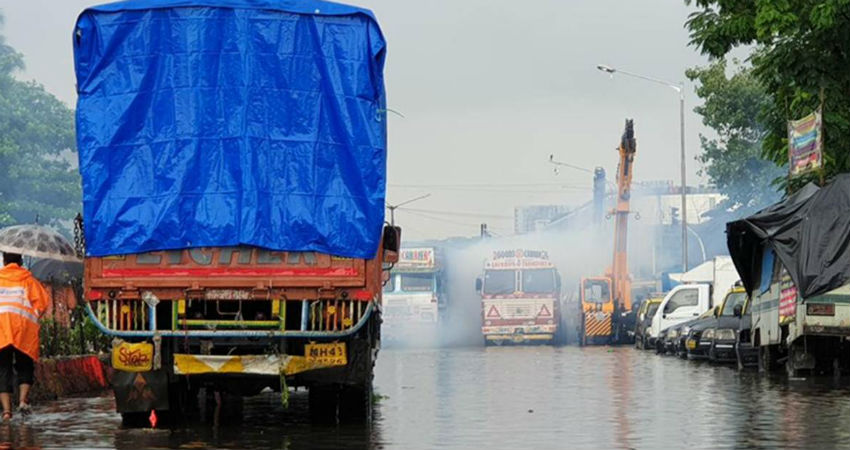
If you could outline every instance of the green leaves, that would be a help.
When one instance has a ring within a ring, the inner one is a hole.
[[[700,135],[702,152],[696,159],[703,165],[702,171],[720,191],[727,195],[730,204],[724,206],[750,208],[762,206],[776,199],[776,192],[769,188],[770,182],[780,173],[773,163],[762,158],[760,149],[766,131],[758,119],[759,111],[770,103],[770,98],[750,70],[742,67],[736,60],[732,76],[727,78],[727,62],[721,59],[705,67],[694,68],[687,71],[686,76],[697,84],[696,93],[704,102],[694,110],[703,117],[703,123],[717,133],[716,139]]]
[[[749,46],[751,51],[748,61],[752,66],[752,74],[769,96],[769,101],[761,105],[757,115],[766,133],[761,145],[761,156],[783,166],[788,162],[786,121],[807,115],[821,105],[821,89],[824,95],[824,155],[826,164],[824,174],[828,178],[837,173],[850,171],[850,153],[846,150],[850,132],[850,49],[850,0],[758,0],[754,1],[702,0],[694,3],[699,8],[687,22],[692,44],[712,57],[721,58],[737,47]],[[810,176],[799,180],[778,179],[778,185],[791,191],[808,180]]]
[[[0,181],[0,226],[18,223],[31,223],[38,217],[41,223],[58,224],[62,221],[70,221],[80,209],[81,188],[79,175],[71,163],[76,158],[73,113],[68,107],[36,83],[17,80],[14,76],[15,72],[23,67],[23,57],[5,43],[0,35]]]

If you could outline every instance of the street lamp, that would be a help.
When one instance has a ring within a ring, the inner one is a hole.
[[[686,194],[686,173],[685,150],[684,115],[684,83],[677,84],[667,81],[621,70],[613,68],[609,66],[600,64],[597,69],[613,76],[614,72],[640,79],[667,86],[673,89],[679,94],[680,106],[680,136],[681,158],[681,205],[682,239],[682,267],[684,273],[688,270],[688,252]]]
[[[391,216],[391,225],[394,226],[394,213],[396,209],[400,207],[428,197],[432,194],[429,193],[412,199],[407,200],[401,203],[394,205],[389,204],[391,203],[386,202],[386,208],[390,210]]]

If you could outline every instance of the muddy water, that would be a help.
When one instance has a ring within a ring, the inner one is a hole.
[[[13,448],[276,448],[297,449],[374,448],[378,449],[477,448],[738,448],[850,448],[850,386],[828,379],[796,381],[762,377],[758,374],[657,356],[627,348],[521,347],[383,351],[379,358],[375,384],[380,397],[373,425],[315,426],[306,422],[306,395],[295,393],[289,411],[281,409],[278,395],[263,395],[205,414],[205,422],[173,430],[122,429],[110,397],[69,399],[39,406],[36,416],[0,427],[0,443]]]

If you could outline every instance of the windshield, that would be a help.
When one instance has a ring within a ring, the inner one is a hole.
[[[516,274],[514,270],[489,270],[485,272],[483,291],[484,294],[495,295],[503,295],[515,293]]]
[[[740,305],[742,309],[743,309],[747,296],[745,292],[736,292],[728,294],[725,302],[723,307],[722,316],[733,316],[735,306]]]
[[[426,273],[422,274],[401,274],[401,290],[407,292],[431,292],[433,289],[434,274],[430,273]]]
[[[648,307],[648,309],[646,313],[646,318],[650,318],[654,316],[656,311],[658,310],[660,303],[651,303]]]
[[[610,300],[609,285],[607,281],[601,280],[585,280],[583,284],[584,290],[584,301],[590,303],[606,303]]]
[[[529,269],[522,271],[522,290],[526,293],[554,293],[556,290],[556,283],[554,269]]]

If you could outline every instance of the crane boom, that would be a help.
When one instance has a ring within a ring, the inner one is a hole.
[[[615,208],[610,213],[615,219],[613,254],[613,262],[604,276],[581,278],[580,290],[581,308],[580,312],[581,334],[581,342],[585,344],[602,343],[628,343],[631,339],[629,332],[633,327],[634,315],[631,311],[631,282],[628,268],[627,237],[634,158],[636,153],[636,141],[634,135],[633,121],[627,118],[624,132],[618,148],[619,160],[617,175],[618,188]]]
[[[619,161],[617,177],[618,191],[615,213],[615,229],[613,262],[610,276],[612,281],[612,288],[614,296],[614,300],[622,311],[631,311],[631,283],[628,268],[627,253],[628,217],[630,213],[630,204],[631,186],[633,171],[633,164],[636,151],[636,141],[634,137],[633,120],[627,118],[619,149]]]

